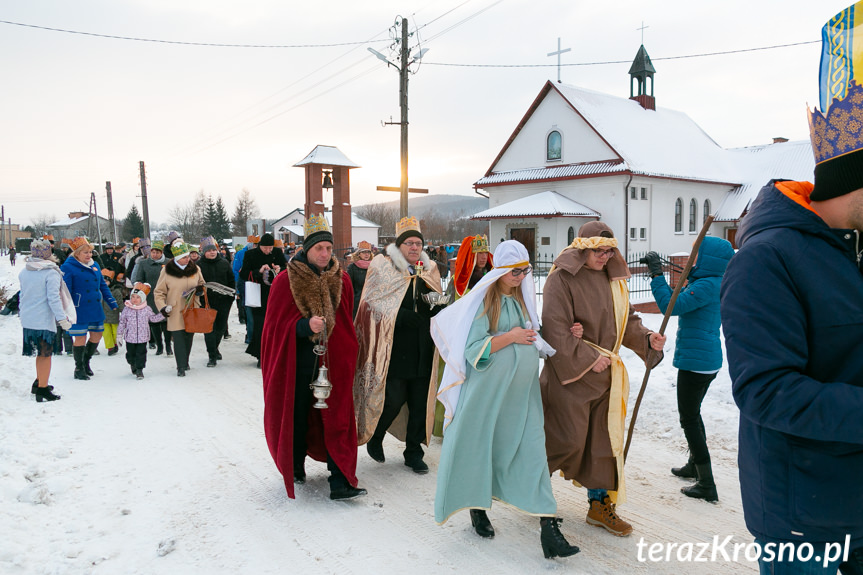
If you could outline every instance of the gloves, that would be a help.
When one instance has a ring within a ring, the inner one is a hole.
[[[72,323],[67,319],[63,319],[57,322],[58,324],[63,330],[67,331],[72,328]]]
[[[646,264],[648,268],[648,272],[651,278],[663,275],[662,264],[659,255],[652,250],[639,260],[639,263]]]
[[[162,315],[167,317],[173,309],[171,305],[166,305],[159,311]]]
[[[122,335],[118,333],[116,337],[116,344],[119,346],[123,346],[124,342],[124,339]]]

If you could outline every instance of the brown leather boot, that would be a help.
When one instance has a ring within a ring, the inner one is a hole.
[[[606,496],[602,502],[595,500],[590,500],[590,507],[586,519],[587,523],[595,526],[602,527],[613,534],[621,537],[630,535],[632,532],[632,526],[617,515],[615,511],[616,504],[612,503],[609,496]]]

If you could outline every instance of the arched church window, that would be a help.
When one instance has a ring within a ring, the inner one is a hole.
[[[703,219],[702,224],[705,222],[711,213],[711,205],[709,199],[705,199],[704,204],[703,215]]]
[[[561,160],[562,156],[562,141],[561,134],[557,131],[551,131],[547,137],[547,161],[557,160]]]
[[[697,222],[696,224],[697,216],[697,201],[693,198],[690,203],[689,212],[689,232],[695,232],[697,229]]]
[[[569,226],[567,234],[567,244],[571,244],[574,240],[575,236],[574,228]]]
[[[682,232],[682,199],[678,197],[675,203],[674,222],[674,230],[677,234]]]

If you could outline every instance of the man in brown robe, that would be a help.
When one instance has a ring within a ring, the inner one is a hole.
[[[623,471],[623,437],[628,391],[628,377],[618,354],[621,345],[631,349],[644,360],[658,363],[666,338],[645,328],[629,304],[626,279],[631,275],[610,228],[602,222],[590,222],[580,229],[578,238],[557,257],[544,287],[542,336],[558,352],[546,360],[540,378],[545,418],[546,447],[550,472],[561,470],[565,478],[587,488],[590,507],[586,521],[620,536],[630,535],[633,527],[616,515],[615,506],[625,498]],[[574,324],[583,325],[583,337],[572,337]]]

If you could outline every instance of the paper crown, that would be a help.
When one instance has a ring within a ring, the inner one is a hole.
[[[52,254],[52,246],[46,238],[42,240],[33,240],[30,245],[30,250],[33,257],[49,260]]]
[[[401,219],[396,225],[396,235],[397,237],[408,231],[415,231],[421,234],[420,224],[416,217],[410,216]]]
[[[111,279],[113,279],[116,275],[114,271],[106,268],[101,270],[101,274],[105,277]]]
[[[483,235],[476,235],[472,241],[471,248],[472,253],[489,253],[489,248],[487,236]]]
[[[160,240],[156,240],[152,242],[151,250],[152,249],[154,249],[160,251],[164,251],[164,242]]]
[[[323,214],[316,214],[306,219],[304,226],[304,235],[306,239],[313,234],[319,232],[329,232],[330,228]]]
[[[136,292],[142,292],[145,297],[150,294],[151,288],[149,283],[140,282],[136,282],[134,285],[131,293],[133,294]]]
[[[277,248],[284,248],[284,242],[280,239],[276,238],[275,240],[274,238],[274,247]]]
[[[62,238],[61,241],[61,248],[65,246],[71,248],[71,244],[73,240],[68,238]]]
[[[371,251],[372,247],[371,243],[367,241],[362,241],[358,242],[357,247],[357,251]]]
[[[180,238],[179,240],[175,240],[175,243],[171,245],[171,250],[172,254],[175,259],[182,259],[190,254],[190,247]]]
[[[132,244],[134,245],[138,245],[140,241],[141,238],[139,237],[134,237],[132,240]]]
[[[247,236],[247,243],[254,244],[256,244],[260,242],[260,237],[258,236],[251,235]]]
[[[50,241],[54,241],[54,239],[53,235],[47,234],[48,235],[43,235],[42,238],[44,240]]]
[[[218,250],[218,244],[213,236],[207,236],[202,238],[200,244],[200,252],[205,253],[211,250]]]
[[[87,238],[82,236],[78,236],[71,240],[69,244],[72,250],[75,251],[82,247],[87,246],[91,246],[91,245]]]

